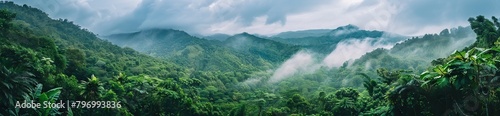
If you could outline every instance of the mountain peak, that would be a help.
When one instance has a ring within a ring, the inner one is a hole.
[[[184,33],[188,34],[186,32],[179,30],[172,29],[166,28],[153,28],[149,29],[146,29],[139,32],[153,33],[157,33],[172,32],[177,32]]]
[[[247,33],[248,32],[244,32],[242,33],[233,35],[232,37],[257,37],[257,36]]]
[[[349,24],[347,25],[338,27],[336,30],[359,30],[359,27],[355,25]]]
[[[243,36],[250,36],[252,35],[246,32],[242,32],[244,33],[237,34],[234,36],[238,35]]]
[[[329,35],[332,36],[338,36],[345,35],[355,32],[359,31],[363,31],[364,30],[360,30],[359,27],[356,26],[351,24],[347,24],[349,25],[339,27],[331,31]]]
[[[101,36],[105,38],[110,38],[122,36],[128,36],[145,35],[151,35],[162,36],[172,34],[174,34],[178,36],[191,36],[191,35],[184,31],[174,29],[162,28],[149,28],[151,29],[146,29],[135,32],[125,33],[121,33],[113,34],[105,36]]]

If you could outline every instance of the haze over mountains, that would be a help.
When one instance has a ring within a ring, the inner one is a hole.
[[[268,37],[260,37],[245,33],[237,34],[232,36],[223,34],[218,34],[210,36],[194,37],[180,30],[164,29],[154,29],[131,33],[115,34],[103,37],[105,39],[113,43],[123,47],[129,47],[150,55],[172,61],[185,66],[200,70],[222,70],[227,71],[243,69],[260,70],[275,70],[274,74],[271,78],[277,75],[283,75],[292,76],[299,72],[304,72],[314,73],[314,71],[322,67],[335,67],[356,65],[365,67],[365,70],[384,67],[403,68],[408,68],[424,70],[423,67],[430,66],[430,61],[444,56],[472,44],[474,37],[471,30],[466,27],[461,27],[443,30],[439,35],[433,34],[429,34],[422,37],[412,37],[394,34],[387,32],[372,30],[370,31],[361,29],[351,24],[333,29],[322,29],[286,32],[280,33],[276,35]],[[407,59],[405,63],[396,59]],[[442,46],[438,48],[430,49],[430,47]],[[413,58],[419,56],[418,59],[412,60]],[[401,63],[405,65],[396,66]],[[392,61],[392,65],[387,63]],[[285,77],[275,77],[278,78],[287,78]]]
[[[285,32],[269,37],[260,37],[246,33],[239,34],[231,36],[223,34],[218,34],[210,36],[198,37],[192,36],[180,30],[164,29],[153,29],[132,33],[115,34],[103,37],[111,42],[123,47],[129,47],[153,56],[164,57],[179,56],[179,52],[188,47],[199,46],[204,49],[208,49],[208,47],[224,50],[229,50],[233,52],[245,53],[249,52],[273,63],[280,62],[292,55],[288,52],[281,54],[281,53],[291,49],[287,46],[294,46],[303,50],[314,52],[321,56],[326,56],[336,49],[337,45],[349,45],[358,44],[363,41],[366,45],[358,47],[371,47],[367,49],[351,49],[352,51],[345,51],[343,52],[361,51],[357,54],[363,54],[381,46],[390,46],[407,39],[407,37],[380,31],[369,31],[360,29],[353,25],[347,25],[333,29],[309,30],[289,32]],[[280,60],[273,60],[269,57],[282,57],[286,58],[277,58]],[[191,52],[203,51],[200,49]],[[241,49],[249,49],[246,51],[241,51]],[[291,52],[297,52],[297,50],[291,50]],[[275,54],[270,56],[265,54]],[[293,36],[295,35],[302,35],[300,36]],[[278,51],[275,53],[272,51]],[[339,62],[345,62],[345,60]]]
[[[134,23],[124,30],[135,30],[130,32],[99,36],[67,19],[53,19],[42,10],[26,5],[19,5],[12,2],[0,1],[0,93],[0,115],[164,115],[209,116],[259,116],[264,115],[275,116],[298,115],[396,115],[500,115],[500,110],[494,107],[500,107],[500,80],[500,24],[497,17],[488,18],[481,15],[467,19],[471,26],[445,29],[431,33],[417,36],[400,35],[385,31],[367,29],[350,24],[332,28],[284,32],[271,36],[252,34],[238,30],[230,30],[238,33],[233,35],[219,34],[208,36],[186,33],[190,29],[176,28],[162,25],[164,19],[147,20],[148,24],[158,23],[155,28],[144,28],[137,30],[138,23],[128,18],[144,18],[150,14],[128,15],[118,22]],[[64,101],[68,102],[81,101],[109,101],[119,108],[16,108],[19,101],[29,101],[34,103]],[[140,6],[153,9],[144,9],[133,13],[150,12],[162,7],[167,0],[154,1],[145,0]],[[275,17],[257,17],[258,21],[269,18],[269,25],[286,20]],[[196,19],[197,23],[190,23],[193,19],[186,19],[182,24],[198,24],[206,28],[206,21]],[[204,4],[196,4],[190,8],[208,5],[216,6],[221,4],[209,1]],[[216,24],[221,29],[231,29],[233,25]],[[365,4],[376,4],[381,2],[356,1]],[[469,110],[469,104],[475,104],[479,106]],[[262,31],[274,29],[261,27]],[[279,16],[274,13],[265,16]],[[456,111],[458,107],[466,110]],[[147,7],[143,5],[159,5]]]
[[[129,47],[150,55],[166,59],[175,61],[180,64],[185,65],[192,68],[204,70],[223,70],[227,71],[243,69],[252,70],[256,67],[260,68],[265,67],[270,68],[286,59],[300,49],[299,47],[280,43],[258,37],[245,33],[235,35],[224,39],[224,41],[210,40],[198,38],[190,35],[182,31],[167,29],[154,29],[133,33],[112,35],[104,37],[111,42],[124,47]]]
[[[297,1],[291,2],[286,0],[272,1],[259,0],[243,1],[205,0],[201,1],[153,0],[109,0],[105,2],[97,2],[90,0],[70,0],[66,1],[52,0],[44,1],[22,0],[14,0],[20,5],[25,4],[43,10],[51,17],[56,19],[60,18],[70,20],[100,35],[108,35],[118,33],[128,33],[153,28],[167,28],[183,30],[190,33],[200,33],[207,35],[218,33],[233,35],[238,33],[247,32],[252,34],[256,33],[264,35],[276,34],[280,32],[313,29],[333,29],[348,24],[356,25],[369,30],[381,30],[406,35],[415,36],[438,32],[445,28],[468,25],[467,21],[463,20],[475,15],[496,16],[500,15],[497,11],[499,2],[495,0],[488,0],[474,1],[462,0],[455,2],[437,2],[433,0],[406,1],[388,0],[339,0],[333,1],[327,0]]]

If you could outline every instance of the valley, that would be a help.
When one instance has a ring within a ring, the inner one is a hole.
[[[495,109],[500,103],[498,83],[500,60],[500,24],[497,18],[488,19],[481,15],[468,19],[470,26],[460,26],[418,36],[401,35],[389,32],[376,30],[366,30],[355,25],[349,24],[332,29],[315,29],[283,32],[272,35],[260,35],[243,32],[235,34],[223,34],[219,33],[211,35],[191,34],[185,31],[169,28],[152,28],[126,33],[115,33],[107,35],[99,35],[66,19],[58,19],[52,18],[42,10],[30,6],[1,1],[0,6],[0,55],[1,96],[0,114],[5,115],[141,115],[236,116],[338,115],[473,115],[500,115],[500,110]],[[93,109],[61,107],[18,109],[15,104],[27,100],[25,103],[58,103],[62,101],[113,101],[120,102],[121,108]],[[478,107],[458,112],[454,108],[467,106],[471,98]]]

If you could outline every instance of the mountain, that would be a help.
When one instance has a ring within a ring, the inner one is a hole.
[[[287,59],[292,55],[299,50],[300,50],[300,46],[295,46],[274,41],[262,38],[246,33],[241,33],[243,34],[238,34],[231,37],[224,41],[224,45],[233,49],[238,52],[243,53],[249,53],[249,55],[255,55],[268,61],[275,63],[280,63]]]
[[[356,26],[351,24],[347,24],[349,25],[342,26],[335,29],[312,29],[308,30],[292,31],[282,32],[276,35],[271,36],[270,38],[279,38],[283,39],[298,38],[312,37],[331,36],[335,36],[346,35],[352,32],[359,30],[359,27]]]
[[[173,52],[178,51],[183,49],[187,46],[197,44],[203,44],[210,45],[210,43],[215,43],[215,42],[197,38],[186,33],[187,32],[177,30],[169,29],[149,29],[147,30],[132,33],[112,34],[114,35],[104,36],[103,38],[117,45],[124,47],[128,47],[136,50],[153,56],[162,57],[168,57],[174,54]]]
[[[173,112],[185,115],[220,115],[218,109],[211,109],[212,105],[200,101],[198,95],[192,93],[190,88],[198,88],[202,78],[197,74],[193,74],[182,67],[167,61],[148,56],[129,48],[122,48],[99,38],[91,32],[65,19],[52,19],[44,12],[26,5],[20,6],[12,2],[0,1],[0,23],[2,27],[0,31],[0,76],[1,80],[0,89],[1,94],[0,99],[0,115],[97,115],[144,115],[165,114]],[[113,104],[116,109],[106,109],[102,108],[90,109],[72,107],[58,108],[54,107],[36,108],[16,108],[16,101],[31,101],[31,103],[55,103],[55,101],[62,101],[66,104],[77,103],[73,101],[98,101],[101,100],[109,101],[107,105]],[[167,109],[164,104],[169,104]],[[161,112],[155,109],[162,109]]]
[[[442,30],[439,34],[427,34],[421,37],[415,37],[396,44],[389,50],[385,49],[378,49],[366,54],[360,58],[356,60],[353,64],[359,66],[367,66],[364,68],[371,69],[375,69],[384,67],[392,69],[400,69],[407,68],[422,71],[427,67],[431,65],[431,61],[435,60],[439,58],[443,58],[451,54],[455,51],[464,49],[464,48],[473,44],[475,40],[475,35],[470,27],[456,27],[458,28],[446,29]]]
[[[8,11],[15,13],[15,19],[12,21],[13,25],[19,32],[12,34],[17,36],[5,39],[12,39],[13,44],[19,44],[35,50],[42,50],[41,53],[48,53],[49,51],[53,51],[52,55],[44,56],[56,60],[67,63],[60,65],[61,71],[66,72],[69,76],[73,75],[80,79],[85,79],[89,77],[93,74],[99,77],[111,77],[118,74],[123,71],[131,75],[143,74],[144,73],[157,76],[157,73],[146,73],[147,72],[162,72],[165,74],[170,71],[179,68],[168,62],[156,60],[157,59],[141,54],[133,49],[121,48],[107,41],[101,39],[91,32],[76,25],[72,22],[65,19],[52,20],[47,14],[37,9],[32,8],[26,5],[20,6],[14,4],[10,2],[5,3],[1,4],[0,8],[8,9]],[[49,46],[43,44],[48,44],[53,42],[55,47],[53,50],[44,51],[36,46]]]
[[[375,39],[372,43],[379,42],[377,43],[388,44],[395,43],[403,40],[407,38],[407,37],[395,34],[393,34],[381,31],[371,30],[373,31],[363,30],[359,29],[357,26],[351,25],[345,25],[347,26],[342,26],[324,33],[320,37],[319,35],[315,35],[303,37],[301,36],[293,38],[284,38],[274,37],[269,39],[284,43],[295,45],[303,46],[304,48],[309,49],[318,53],[327,54],[333,51],[338,43],[349,40],[358,40]]]
[[[38,9],[25,5],[17,5],[12,2],[0,1],[0,71],[0,115],[74,115],[78,116],[99,115],[163,115],[202,116],[321,115],[329,116],[338,115],[475,115],[500,115],[500,87],[500,69],[500,24],[495,16],[489,20],[483,16],[467,19],[472,26],[446,29],[438,33],[400,39],[398,35],[392,35],[386,32],[362,30],[352,25],[337,28],[320,37],[286,38],[266,38],[254,34],[242,33],[231,36],[222,41],[194,37],[182,31],[170,29],[152,29],[106,36],[108,40],[102,39],[91,32],[65,19],[52,19],[46,14]],[[341,48],[336,50],[344,51],[334,55],[329,60],[336,60],[345,56],[352,59],[352,54],[364,54],[361,58],[338,67],[330,67],[321,56],[307,50],[323,44],[319,42],[300,43],[301,39],[326,39],[322,42]],[[55,103],[59,101],[68,104],[78,105],[64,108],[16,108],[17,104]],[[365,54],[366,48],[384,42],[391,46],[385,49],[381,48]],[[82,102],[79,106],[76,101],[96,101],[97,104]],[[122,46],[114,45],[111,40]]]
[[[175,62],[180,65],[186,66],[198,70],[219,70],[223,71],[242,70],[247,70],[268,69],[283,61],[297,51],[299,48],[295,46],[288,45],[273,41],[264,39],[244,33],[229,37],[224,41],[210,40],[198,38],[190,35],[182,31],[169,29],[151,29],[132,33],[116,34],[103,37],[111,42],[123,47],[128,47],[150,55]]]
[[[271,38],[281,38],[285,39],[292,38],[296,38],[313,37],[318,37],[326,35],[326,34],[332,30],[328,29],[312,29],[310,30],[306,30],[294,31],[282,32],[278,34],[271,36]]]
[[[223,34],[217,33],[219,34],[214,34],[207,36],[199,36],[197,37],[202,38],[210,40],[216,40],[223,41],[230,37],[231,37],[231,35]]]

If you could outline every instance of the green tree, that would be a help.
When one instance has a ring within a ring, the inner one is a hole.
[[[244,104],[236,108],[232,109],[229,115],[230,116],[246,116],[247,114],[246,108],[246,104]]]
[[[468,20],[471,26],[471,27],[477,35],[477,40],[475,44],[473,45],[476,47],[487,48],[492,47],[497,39],[499,38],[500,34],[498,28],[499,30],[500,26],[497,18],[493,17],[492,18],[494,22],[492,22],[481,15],[480,15],[475,18],[469,18]]]
[[[0,30],[2,35],[12,27],[11,21],[16,17],[16,14],[10,12],[5,9],[1,9],[0,12]]]
[[[351,88],[342,88],[338,90],[337,90],[334,95],[335,96],[332,100],[332,97],[330,97],[331,101],[335,102],[334,103],[333,112],[335,115],[357,115],[359,111],[357,104],[359,93],[355,90]]]
[[[348,98],[352,100],[357,100],[359,96],[359,92],[358,94],[357,90],[355,90],[352,88],[342,88],[338,90],[335,93],[336,100],[337,99]]]
[[[285,103],[287,103],[287,107],[291,109],[292,113],[296,113],[300,114],[304,113],[308,110],[309,104],[305,99],[304,97],[298,94],[294,94],[291,98],[289,98],[287,102]]]
[[[79,49],[71,48],[73,49],[68,49],[65,51],[67,60],[68,62],[68,66],[66,69],[65,74],[72,75],[76,76],[78,80],[83,80],[83,79],[88,77],[89,76],[85,73],[86,69],[86,59],[85,55],[83,51]]]
[[[17,68],[11,68],[9,69],[1,64],[0,65],[0,79],[1,77],[0,84],[0,93],[2,93],[2,95],[0,95],[0,101],[3,101],[0,105],[1,106],[6,109],[2,109],[1,113],[4,114],[14,114],[14,109],[13,111],[15,101],[19,100],[24,97],[28,96],[30,92],[34,89],[35,84],[37,83],[35,79],[32,78],[34,75],[28,72],[21,70]]]
[[[259,109],[258,114],[258,116],[261,116],[261,114],[263,110],[266,103],[266,100],[262,99],[260,99],[257,101],[257,105]]]
[[[101,93],[100,95],[101,89],[101,83],[98,78],[93,75],[89,78],[88,77],[88,81],[83,84],[85,86],[82,94],[81,94],[84,98],[85,100],[90,101],[95,101],[99,100]]]

